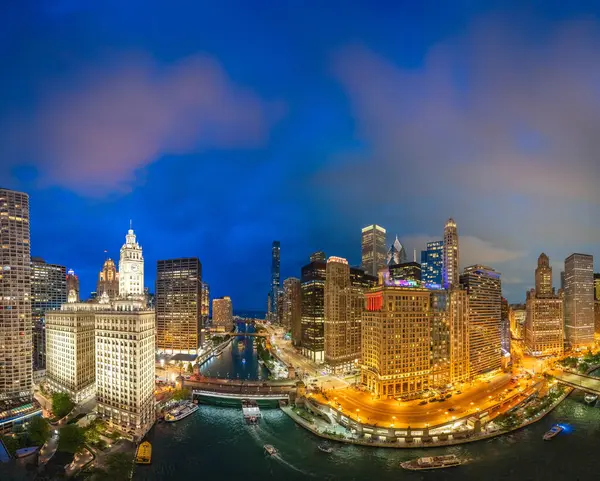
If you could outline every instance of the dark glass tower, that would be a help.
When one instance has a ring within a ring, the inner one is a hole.
[[[324,362],[324,295],[326,275],[326,261],[313,261],[302,268],[301,277],[301,336],[302,354],[312,360],[318,362]]]
[[[279,293],[281,289],[280,284],[280,241],[273,241],[272,248],[271,280],[271,288],[269,296],[270,301],[269,304],[269,317],[271,322],[277,322],[279,309],[278,308],[278,301]]]

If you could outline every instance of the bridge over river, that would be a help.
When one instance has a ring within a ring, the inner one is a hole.
[[[600,378],[595,377],[588,375],[575,373],[559,370],[552,370],[547,372],[551,375],[560,383],[573,388],[579,389],[587,393],[600,396]]]

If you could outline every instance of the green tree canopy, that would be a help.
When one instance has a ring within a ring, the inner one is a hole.
[[[76,424],[68,424],[60,430],[58,447],[59,451],[74,453],[78,452],[83,446],[85,442],[85,434],[83,429]]]
[[[181,400],[190,399],[190,397],[191,393],[189,389],[185,388],[182,389],[174,391],[173,397],[172,399],[177,401]]]
[[[37,416],[32,418],[29,422],[27,429],[27,434],[31,444],[37,446],[41,446],[49,439],[50,435],[50,427],[46,419],[40,416]]]
[[[193,373],[194,365],[192,363],[188,363],[187,367],[187,371],[190,375],[191,374]]]
[[[52,410],[55,416],[59,418],[62,418],[71,412],[75,405],[67,393],[63,393],[57,392],[52,395]]]

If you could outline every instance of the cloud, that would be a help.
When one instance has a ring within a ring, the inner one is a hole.
[[[130,189],[142,169],[166,154],[182,154],[213,149],[231,149],[256,148],[266,142],[271,125],[281,113],[280,105],[266,103],[251,92],[234,84],[218,63],[206,56],[196,55],[178,61],[170,65],[160,65],[150,58],[140,55],[129,55],[113,59],[102,65],[84,69],[71,79],[61,79],[61,84],[47,90],[31,118],[27,118],[11,136],[12,152],[27,152],[34,161],[42,183],[66,187],[80,193],[96,195]]]

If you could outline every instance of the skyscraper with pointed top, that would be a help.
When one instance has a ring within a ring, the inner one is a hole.
[[[407,255],[406,251],[404,247],[399,240],[396,234],[395,240],[390,247],[387,252],[386,258],[386,262],[388,266],[401,264],[407,262]]]
[[[448,289],[458,284],[459,280],[459,242],[456,222],[450,217],[445,226],[444,233],[443,256],[443,288]]]
[[[280,275],[280,241],[273,241],[272,245],[271,274],[271,288],[268,297],[268,317],[271,322],[278,322],[278,313],[280,310],[278,305],[280,290],[281,292]]]
[[[144,296],[144,260],[141,247],[138,243],[130,222],[130,228],[126,236],[126,240],[120,250],[119,269],[119,296],[123,297],[134,296]]]

